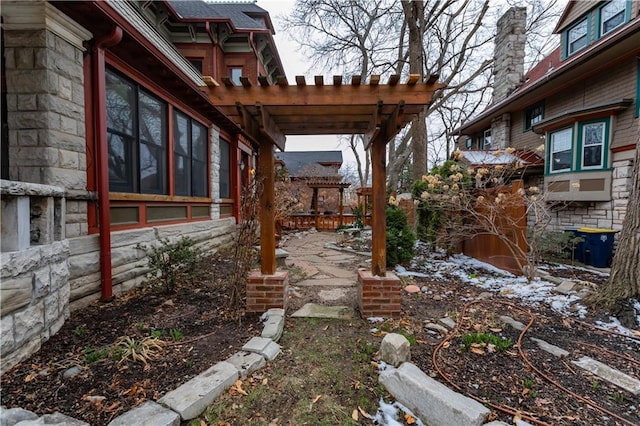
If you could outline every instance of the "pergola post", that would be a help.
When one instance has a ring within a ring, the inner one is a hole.
[[[343,212],[344,208],[343,204],[344,188],[340,187],[339,190],[339,226],[342,227],[343,225]]]
[[[288,297],[288,275],[287,271],[276,272],[275,205],[275,176],[273,146],[271,142],[265,138],[259,138],[258,178],[262,180],[262,191],[260,195],[260,235],[261,271],[252,271],[247,278],[246,311],[256,313],[264,312],[271,308],[281,308],[286,309]]]
[[[373,275],[384,277],[386,274],[386,142],[377,138],[371,145],[372,177],[372,265],[371,271]]]
[[[318,214],[318,188],[314,186],[313,191],[313,201],[312,199],[314,218],[314,222],[316,230],[318,230],[319,221]]]
[[[269,141],[261,139],[259,143],[258,170],[258,175],[262,180],[262,192],[260,196],[260,236],[261,258],[261,271],[263,275],[272,275],[276,272],[275,243],[275,177],[273,147]]]

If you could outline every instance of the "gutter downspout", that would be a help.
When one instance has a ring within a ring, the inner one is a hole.
[[[106,84],[105,61],[105,49],[117,45],[122,40],[123,34],[122,28],[115,26],[111,33],[96,40],[93,47],[93,58],[92,62],[93,72],[93,89],[95,97],[94,109],[95,141],[97,149],[97,167],[98,213],[100,252],[101,290],[100,301],[107,302],[113,300],[111,257],[109,184],[106,108]]]

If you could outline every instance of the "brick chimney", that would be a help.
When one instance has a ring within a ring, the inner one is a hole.
[[[512,7],[498,20],[494,54],[494,66],[493,71],[494,77],[492,103],[497,103],[509,96],[520,84],[524,74],[524,61],[526,37],[525,31],[526,23],[526,7]]]

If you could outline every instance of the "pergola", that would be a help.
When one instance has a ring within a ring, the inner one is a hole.
[[[260,220],[261,272],[265,277],[276,274],[274,202],[274,145],[284,151],[287,135],[364,134],[365,149],[371,149],[372,167],[372,277],[386,277],[386,144],[431,101],[434,91],[443,86],[436,83],[437,76],[433,76],[425,82],[421,81],[421,76],[411,74],[405,83],[401,83],[399,75],[392,75],[385,84],[381,84],[380,75],[371,75],[367,85],[359,76],[353,76],[349,84],[344,83],[342,76],[333,76],[332,84],[325,84],[323,76],[314,76],[314,84],[308,84],[303,76],[296,76],[295,85],[290,85],[285,77],[280,77],[272,86],[264,76],[255,83],[246,77],[241,77],[241,86],[236,86],[229,78],[223,78],[220,85],[212,79],[208,81],[210,101],[241,126],[244,132],[259,148],[258,175],[262,177],[264,189],[260,200],[261,216]]]
[[[350,187],[350,183],[341,181],[341,176],[337,176],[337,180],[332,177],[322,177],[308,178],[306,182],[307,186],[313,190],[313,199],[312,197],[313,212],[315,217],[316,229],[319,229],[318,222],[319,214],[318,189],[338,189],[339,193],[339,212],[340,221],[339,225],[343,226],[343,209],[344,211],[343,201],[344,189]]]

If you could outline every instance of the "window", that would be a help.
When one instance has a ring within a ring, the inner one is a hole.
[[[219,143],[220,151],[220,167],[219,186],[220,198],[231,198],[230,189],[230,144],[226,141],[221,138]]]
[[[604,151],[606,136],[606,122],[602,121],[603,122],[595,122],[580,125],[581,129],[582,144],[581,163],[581,168],[585,169],[602,168],[604,161]]]
[[[567,56],[571,55],[574,53],[587,46],[588,42],[588,20],[586,17],[568,30],[567,35]]]
[[[572,129],[570,128],[565,129],[550,133],[550,161],[549,172],[551,173],[571,170],[572,164]]]
[[[473,146],[473,140],[471,138],[467,138],[465,142],[465,145],[466,149],[471,149]]]
[[[174,156],[175,160],[174,189],[176,195],[199,197],[207,197],[207,128],[184,114],[176,110],[174,113]]]
[[[480,146],[482,150],[483,149],[487,150],[491,149],[492,136],[491,135],[491,129],[486,129],[483,133]]]
[[[525,110],[525,121],[524,125],[525,127],[525,131],[531,130],[532,126],[543,120],[544,116],[544,102],[538,102]]]
[[[243,70],[242,67],[232,67],[230,68],[229,69],[229,73],[230,77],[234,84],[240,86],[241,82],[240,78],[242,75]]]
[[[626,0],[612,0],[600,8],[600,37],[612,31],[616,28],[625,23],[626,4]]]
[[[111,191],[162,194],[167,194],[166,152],[167,148],[167,105],[146,92],[140,87],[107,69],[106,78],[107,142],[108,146],[109,181]]]
[[[196,70],[198,70],[200,74],[203,74],[203,60],[201,59],[189,59],[189,61],[193,66]]]

